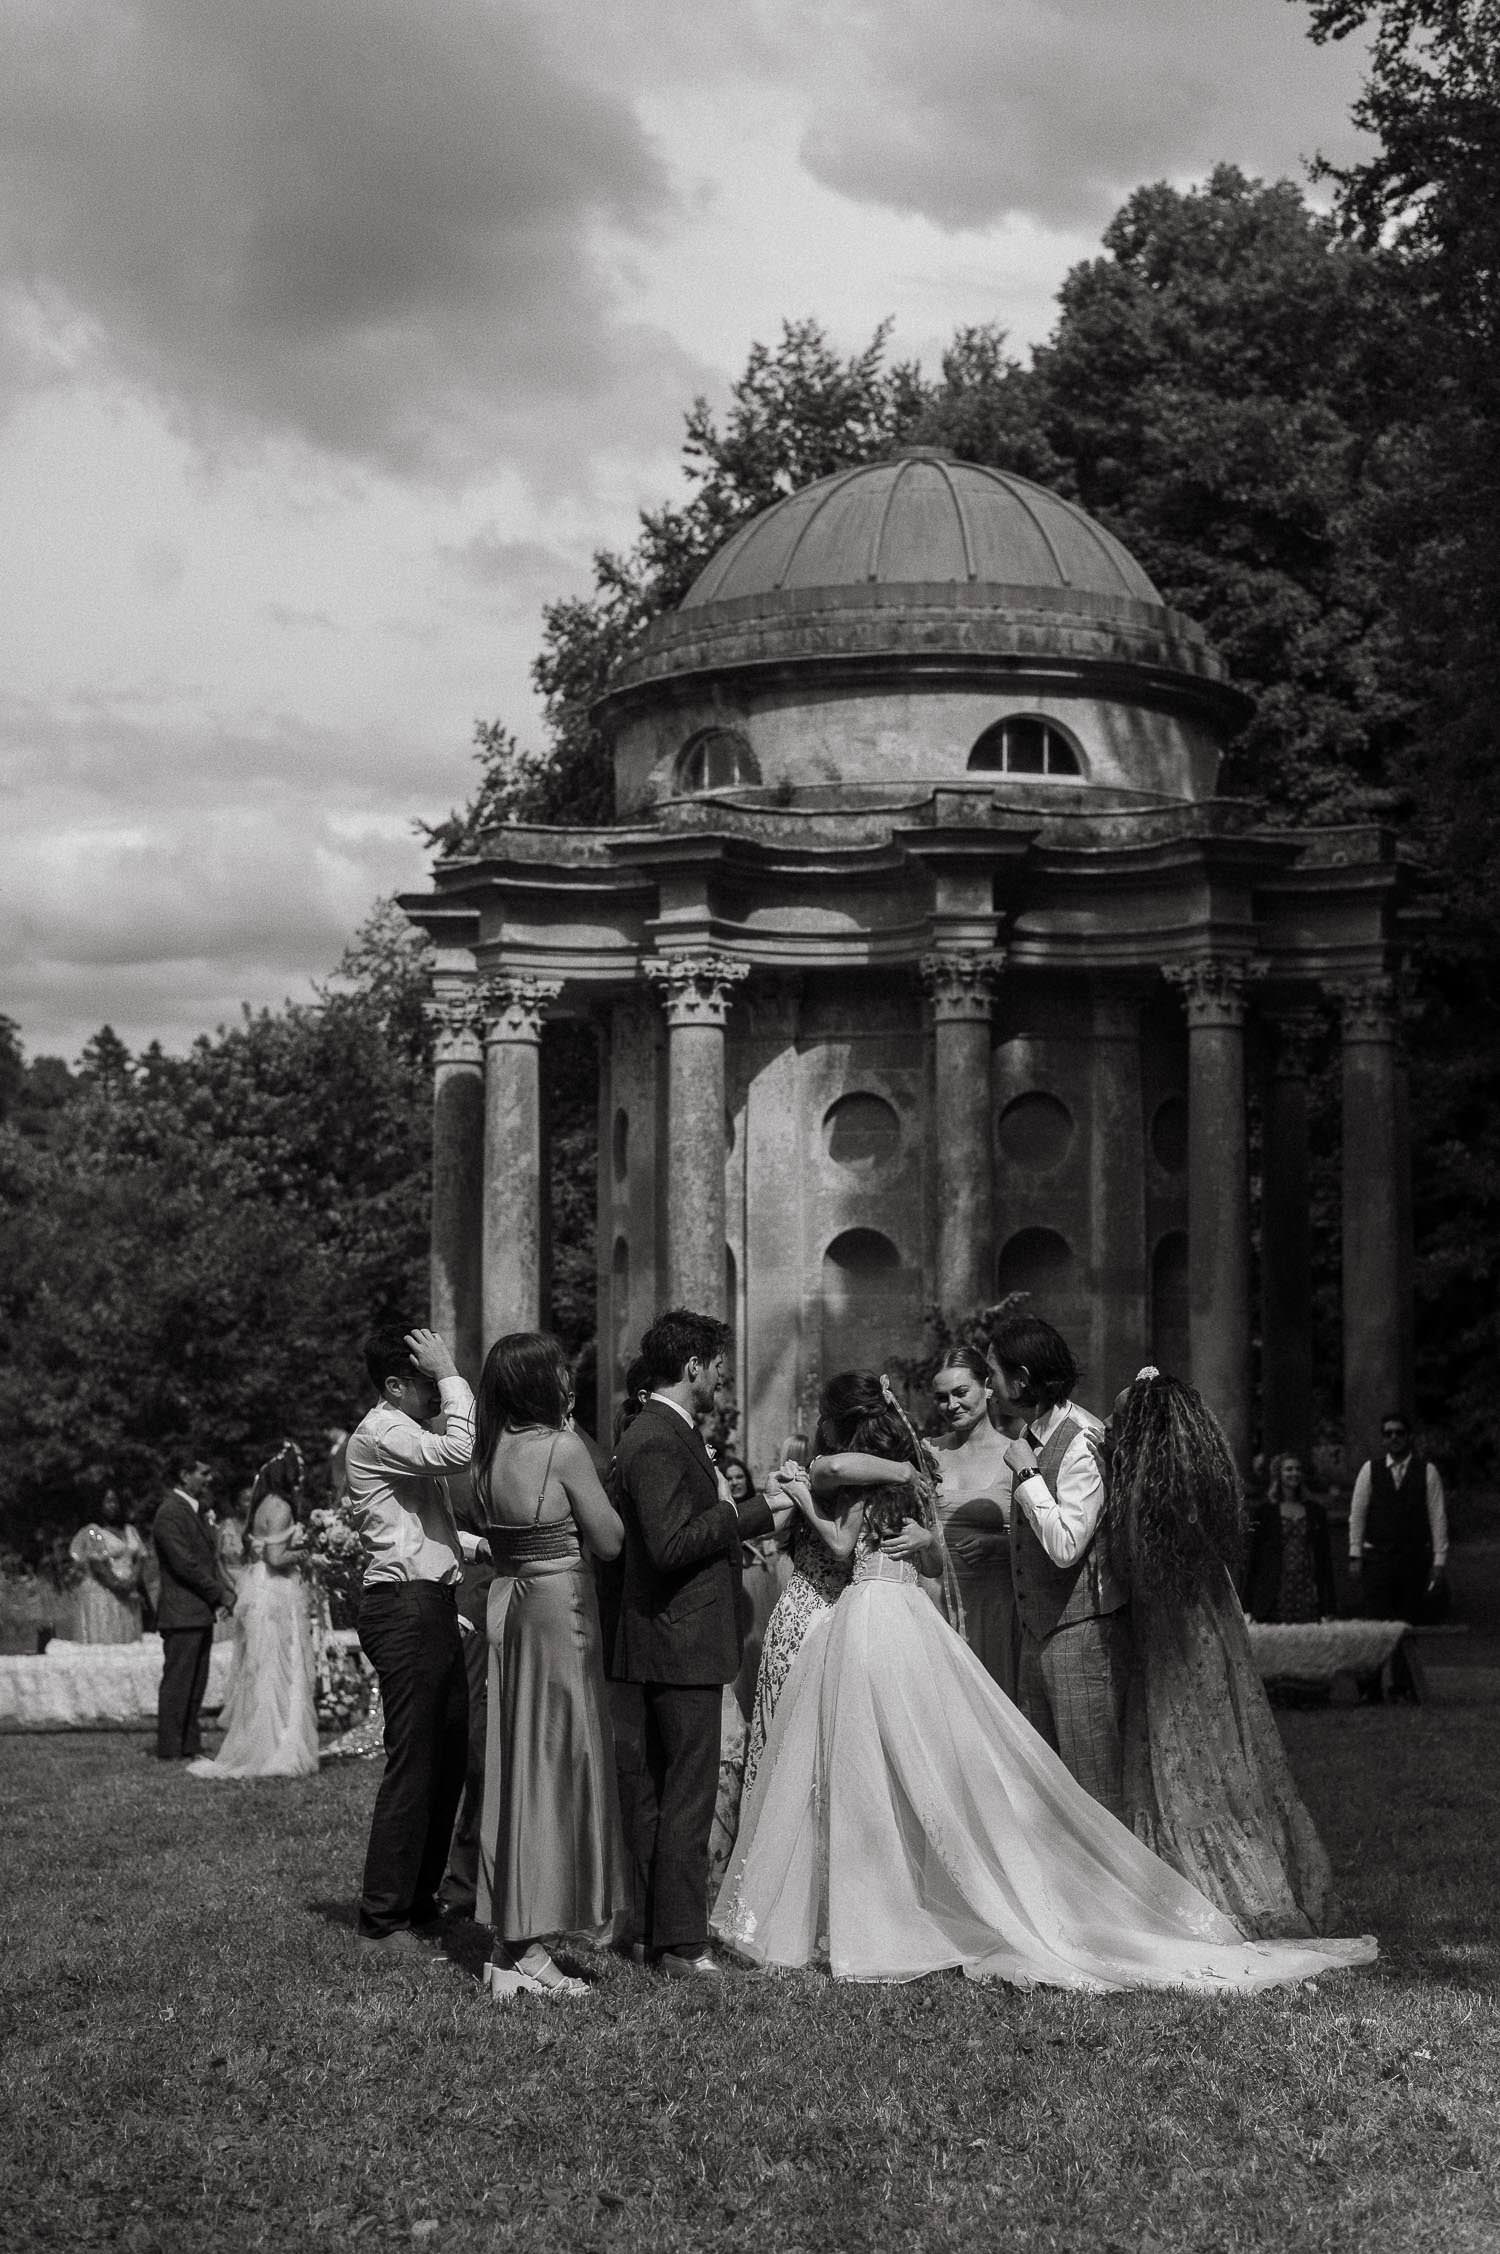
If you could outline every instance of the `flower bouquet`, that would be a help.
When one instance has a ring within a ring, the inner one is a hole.
[[[345,1507],[315,1509],[309,1516],[299,1548],[299,1562],[326,1599],[329,1624],[335,1628],[354,1625],[363,1570],[362,1544]]]
[[[367,1716],[375,1690],[373,1671],[361,1650],[324,1639],[319,1655],[316,1672],[315,1695],[318,1726],[322,1732],[348,1732]]]

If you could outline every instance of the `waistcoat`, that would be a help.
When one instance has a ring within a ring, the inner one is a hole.
[[[1427,1511],[1425,1459],[1414,1453],[1409,1459],[1399,1489],[1383,1456],[1370,1461],[1370,1499],[1363,1540],[1373,1546],[1412,1550],[1430,1547],[1430,1524]]]
[[[1041,1641],[1060,1629],[1117,1612],[1128,1603],[1128,1593],[1111,1566],[1102,1525],[1078,1560],[1065,1567],[1053,1563],[1026,1515],[1024,1506],[1017,1498],[1011,1512],[1011,1558],[1018,1609],[1026,1633]],[[1075,1435],[1083,1429],[1076,1420],[1067,1417],[1058,1424],[1038,1453],[1038,1470],[1056,1499],[1058,1475],[1064,1456]]]

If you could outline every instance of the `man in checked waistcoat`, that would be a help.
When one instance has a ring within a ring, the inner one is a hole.
[[[1073,1355],[1058,1330],[1040,1318],[1019,1312],[999,1321],[987,1350],[999,1417],[1012,1438],[1005,1457],[1012,1471],[1011,1558],[1020,1628],[1018,1703],[1027,1720],[1059,1754],[1079,1784],[1116,1817],[1124,1819],[1123,1724],[1131,1651],[1128,1591],[1111,1561],[1105,1519],[1106,1491],[1100,1420],[1069,1398],[1078,1374]]]

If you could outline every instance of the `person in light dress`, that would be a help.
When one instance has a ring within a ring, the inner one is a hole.
[[[902,1492],[874,1486],[853,1496],[837,1530],[853,1555],[850,1586],[809,1625],[781,1695],[711,1925],[720,1941],[759,1968],[823,1965],[840,1981],[899,1982],[958,1967],[972,1978],[1093,1991],[1162,1987],[1213,1993],[1254,1991],[1372,1960],[1374,1940],[1249,1941],[1213,1902],[1156,1856],[1082,1788],[925,1594]],[[851,1447],[919,1467],[922,1448],[892,1398],[851,1436]],[[816,1523],[819,1508],[809,1485],[795,1488],[798,1509]]]
[[[142,1636],[142,1589],[147,1547],[136,1527],[127,1518],[116,1489],[108,1487],[101,1498],[98,1519],[78,1530],[70,1543],[69,1558],[84,1571],[75,1596],[73,1635],[79,1643],[108,1645],[138,1642]]]
[[[312,1625],[306,1586],[298,1565],[295,1515],[277,1472],[279,1459],[271,1459],[256,1477],[257,1501],[250,1516],[245,1547],[247,1562],[241,1575],[234,1612],[234,1652],[230,1684],[222,1714],[225,1734],[216,1754],[190,1762],[189,1775],[218,1780],[300,1777],[314,1774],[319,1766]]]

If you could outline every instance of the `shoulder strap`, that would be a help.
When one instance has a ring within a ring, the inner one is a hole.
[[[548,1454],[539,1488],[533,1524],[538,1526],[541,1522],[541,1515],[556,1449],[561,1433],[554,1435]]]

